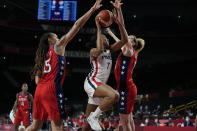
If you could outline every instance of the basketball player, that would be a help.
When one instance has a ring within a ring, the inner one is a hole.
[[[23,126],[27,127],[28,126],[31,124],[32,120],[32,112],[33,96],[28,92],[26,91],[28,91],[28,87],[27,83],[23,83],[21,88],[22,90],[22,91],[16,94],[16,99],[15,103],[13,107],[13,110],[15,114],[14,124],[15,126],[15,131],[18,131],[19,125],[21,125],[21,122],[23,122]]]
[[[90,52],[90,62],[92,67],[91,71],[86,78],[84,84],[84,88],[89,98],[86,110],[86,115],[87,121],[84,125],[82,131],[90,131],[91,129],[96,130],[102,130],[99,124],[98,119],[99,115],[104,111],[105,111],[110,107],[116,102],[118,101],[119,97],[119,95],[117,91],[116,91],[108,85],[106,84],[108,80],[111,70],[112,62],[111,53],[112,53],[119,50],[124,44],[128,42],[127,34],[126,31],[122,25],[118,20],[116,17],[113,17],[114,20],[119,27],[120,32],[121,36],[121,40],[111,45],[110,46],[108,40],[105,36],[105,35],[101,34],[101,26],[99,23],[101,20],[98,15],[95,19],[96,24],[97,28],[97,35],[96,48],[91,49]]]
[[[132,113],[134,105],[134,102],[137,94],[137,90],[136,86],[133,81],[132,77],[132,73],[137,61],[137,57],[139,53],[144,47],[145,43],[143,39],[139,38],[135,39],[137,38],[131,34],[129,37],[128,35],[129,41],[121,48],[121,52],[118,57],[114,71],[117,84],[117,91],[119,91],[120,97],[118,104],[118,108],[120,116],[120,125],[122,125],[123,131],[135,131],[135,127]],[[122,25],[124,25],[124,21],[121,9],[122,4],[120,0],[115,0],[115,2],[111,2],[114,7],[115,7],[118,14],[118,17]],[[113,34],[109,28],[107,30],[108,34],[112,36],[116,42],[120,40]]]
[[[74,25],[67,34],[63,36],[60,40],[58,39],[56,34],[52,33],[46,33],[41,37],[38,49],[37,50],[35,60],[35,65],[33,69],[32,70],[32,78],[35,78],[35,83],[36,81],[37,87],[35,93],[34,107],[33,112],[33,121],[32,125],[27,128],[26,131],[33,131],[37,130],[41,128],[44,121],[46,121],[48,117],[51,121],[51,126],[53,131],[62,131],[63,127],[62,120],[65,116],[64,107],[64,97],[62,87],[66,71],[65,70],[65,62],[66,64],[65,55],[65,48],[68,43],[84,25],[90,17],[92,14],[94,12],[101,7],[101,1],[103,0],[96,0],[95,4],[91,7],[92,8],[76,21]]]

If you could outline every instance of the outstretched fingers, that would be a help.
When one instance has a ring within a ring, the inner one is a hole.
[[[102,3],[101,5],[102,0],[96,0],[96,1],[93,7],[94,7],[95,10],[99,9],[102,5]]]

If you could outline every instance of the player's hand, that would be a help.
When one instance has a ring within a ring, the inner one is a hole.
[[[94,9],[92,10],[96,10],[98,9],[103,5],[101,4],[102,0],[96,0],[96,1],[92,8]]]
[[[111,1],[109,2],[118,10],[122,9],[121,8],[121,5],[124,3],[121,3],[121,0],[115,0],[115,2]]]
[[[95,17],[95,21],[97,28],[101,28],[101,26],[99,22],[101,20],[99,16],[98,15]]]
[[[111,30],[108,26],[108,28],[106,28],[106,32],[109,33],[111,32]]]

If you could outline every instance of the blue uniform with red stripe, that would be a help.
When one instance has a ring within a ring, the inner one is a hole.
[[[33,118],[39,120],[46,121],[49,116],[50,121],[51,120],[59,120],[64,118],[65,116],[64,103],[64,96],[63,92],[62,87],[66,72],[66,65],[65,67],[66,60],[65,56],[61,56],[56,54],[54,50],[54,45],[52,45],[49,49],[48,53],[45,59],[44,68],[44,72],[40,79],[40,80],[37,86],[34,98],[34,103]]]
[[[120,54],[116,62],[116,65],[114,70],[115,74],[115,76],[117,84],[117,91],[119,91],[120,97],[118,104],[118,107],[119,113],[124,114],[130,114],[133,110],[133,108],[135,100],[137,94],[137,90],[136,86],[133,81],[132,77],[132,73],[137,61],[137,54],[135,50],[134,51],[134,55],[133,53],[132,57],[128,57],[123,55],[122,52]]]

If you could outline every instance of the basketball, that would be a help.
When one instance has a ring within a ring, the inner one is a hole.
[[[99,22],[101,26],[106,27],[110,26],[113,22],[113,15],[111,11],[107,10],[101,10],[98,14],[98,15],[102,21]]]

